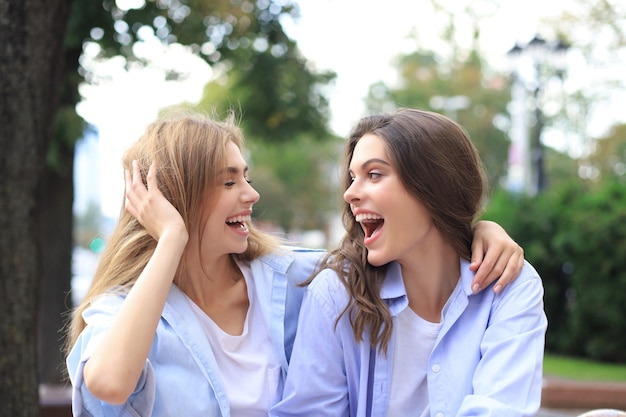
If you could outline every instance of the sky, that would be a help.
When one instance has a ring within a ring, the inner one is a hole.
[[[438,38],[443,22],[436,18],[427,1],[411,0],[299,0],[302,16],[297,22],[283,21],[287,32],[297,43],[304,56],[321,70],[331,69],[337,73],[336,85],[329,90],[331,114],[331,129],[340,136],[347,136],[352,125],[364,114],[363,101],[370,85],[378,81],[394,82],[393,56],[416,50],[416,36],[420,44],[445,51],[447,45]],[[98,128],[98,145],[100,173],[98,177],[102,209],[106,217],[117,217],[122,199],[123,185],[120,158],[126,147],[140,136],[146,125],[156,117],[159,109],[185,101],[196,102],[200,100],[203,86],[211,79],[211,69],[200,59],[189,54],[181,47],[170,48],[167,52],[155,41],[144,44],[144,53],[155,61],[155,65],[187,71],[189,77],[179,82],[165,82],[162,71],[154,68],[124,72],[122,58],[96,65],[95,70],[100,80],[97,85],[82,85],[80,91],[84,98],[77,108],[79,114]],[[506,53],[516,42],[527,42],[537,33],[539,20],[544,17],[557,15],[567,0],[528,0],[524,2],[504,0],[496,12],[488,6],[493,2],[473,0],[476,13],[495,16],[484,20],[481,29],[481,47],[494,65],[505,65]],[[467,19],[457,21],[461,43],[472,38]],[[471,0],[441,0],[450,7],[461,8]],[[413,40],[408,36],[414,34]]]

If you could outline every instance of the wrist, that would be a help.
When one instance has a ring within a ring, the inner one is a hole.
[[[189,237],[187,230],[183,227],[172,227],[164,230],[164,231],[160,237],[158,243],[161,244],[174,245],[183,248],[185,247],[188,241]]]

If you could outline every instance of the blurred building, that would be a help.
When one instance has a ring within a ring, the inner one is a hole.
[[[74,168],[74,196],[73,211],[74,217],[88,216],[90,210],[97,210],[97,217],[101,216],[100,212],[101,198],[99,142],[97,131],[87,130],[83,138],[77,142],[75,151]],[[89,287],[99,259],[99,253],[76,244],[73,250],[72,257],[72,299],[73,305],[77,305],[83,297]]]
[[[101,199],[100,192],[100,169],[99,142],[97,132],[87,130],[84,137],[77,142],[75,151],[74,170],[74,202],[73,209],[74,215],[84,215],[91,206],[95,205],[100,206]]]

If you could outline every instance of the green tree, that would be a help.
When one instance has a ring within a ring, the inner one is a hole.
[[[581,181],[579,174],[579,162],[577,159],[570,157],[567,153],[561,152],[547,146],[544,153],[546,174],[549,188],[560,186]]]
[[[502,178],[506,175],[509,141],[505,133],[493,123],[496,118],[506,118],[506,105],[510,98],[506,80],[485,70],[483,61],[476,47],[467,54],[453,53],[451,59],[446,61],[433,51],[421,50],[397,57],[398,77],[400,81],[397,87],[391,87],[382,82],[371,86],[366,102],[369,111],[386,111],[398,107],[415,107],[444,113],[458,122],[467,130],[479,152],[489,174],[491,184],[497,186]],[[479,32],[475,32],[476,39]]]
[[[261,200],[254,206],[259,219],[280,226],[281,230],[287,233],[302,230],[328,230],[331,214],[338,212],[339,202],[336,181],[336,157],[339,153],[339,140],[322,143],[308,135],[300,135],[290,142],[282,144],[267,143],[257,140],[250,144],[251,158],[253,164],[252,175],[255,188],[261,193]]]
[[[543,22],[540,28],[542,32],[565,40],[571,45],[572,57],[570,71],[578,73],[578,81],[567,82],[566,98],[561,97],[561,102],[556,106],[558,110],[550,114],[551,123],[567,137],[570,144],[568,148],[577,157],[581,176],[587,180],[597,181],[615,167],[620,171],[619,164],[609,169],[612,157],[606,153],[608,142],[601,139],[616,135],[613,139],[618,140],[620,133],[619,127],[610,126],[622,124],[620,107],[616,105],[616,99],[626,91],[626,80],[623,76],[624,56],[626,52],[626,4],[618,0],[604,0],[592,2],[584,0],[574,0],[558,17]],[[598,133],[595,120],[598,114],[608,126],[605,132]],[[601,163],[598,158],[609,158]],[[599,138],[603,145],[595,142]]]
[[[542,278],[545,290],[544,303],[549,325],[546,337],[546,349],[552,353],[622,363],[626,360],[626,339],[622,336],[626,330],[623,318],[626,313],[626,258],[620,255],[626,250],[626,227],[624,207],[626,203],[626,189],[621,181],[607,180],[596,183],[576,179],[556,184],[546,192],[534,197],[509,193],[501,189],[491,201],[485,217],[500,223],[525,250],[525,256],[534,266]]]
[[[284,143],[293,140],[294,135],[303,132],[310,133],[315,140],[325,141],[328,136],[329,107],[327,98],[321,93],[320,87],[329,83],[335,76],[333,72],[319,73],[312,72],[306,60],[300,54],[294,42],[286,38],[282,43],[282,48],[266,48],[244,49],[231,52],[232,64],[226,73],[217,75],[221,81],[208,84],[199,107],[208,109],[216,108],[221,114],[230,108],[239,108],[242,113],[242,120],[248,135],[269,143]]]
[[[597,175],[599,179],[617,179],[622,181],[626,181],[626,125],[622,124],[613,127],[608,135],[604,137],[596,139],[593,153],[588,157],[589,168]]]

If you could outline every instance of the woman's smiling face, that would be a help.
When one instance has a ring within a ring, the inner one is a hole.
[[[227,167],[222,179],[221,189],[217,194],[217,200],[207,220],[204,231],[204,235],[207,242],[203,242],[203,246],[215,254],[243,253],[246,249],[249,232],[246,223],[250,222],[250,217],[252,213],[252,208],[259,198],[258,192],[250,185],[248,177],[248,167],[239,149],[234,143],[230,142],[227,148]]]
[[[427,244],[427,236],[436,231],[429,213],[425,207],[405,189],[396,168],[389,157],[384,141],[376,135],[369,133],[359,139],[355,147],[350,161],[349,170],[352,182],[344,194],[344,200],[349,204],[357,222],[361,224],[365,234],[364,243],[368,250],[368,262],[376,267],[395,261],[402,263],[413,258],[421,246]]]

